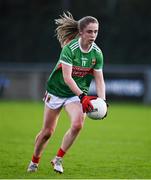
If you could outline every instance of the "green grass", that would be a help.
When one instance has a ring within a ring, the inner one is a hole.
[[[84,127],[75,143],[64,158],[64,164],[65,170],[63,175],[56,174],[52,169],[49,163],[50,161],[55,155],[60,145],[64,133],[70,125],[68,118],[65,112],[63,110],[59,120],[57,128],[55,133],[44,152],[41,161],[38,172],[33,174],[26,173],[26,169],[33,153],[34,141],[36,135],[39,131],[42,125],[43,109],[43,103],[25,102],[0,102],[0,178],[7,179],[44,179],[60,179],[64,178],[69,179],[69,178],[80,179],[123,179],[121,178],[130,179],[151,179],[151,107],[138,104],[125,104],[111,103],[108,116],[104,121],[93,121],[87,118]]]

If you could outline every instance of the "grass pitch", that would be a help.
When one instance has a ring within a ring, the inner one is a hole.
[[[50,161],[55,155],[60,145],[63,135],[70,125],[68,118],[65,112],[63,110],[60,117],[56,131],[43,154],[39,168],[37,173],[27,173],[26,170],[33,152],[34,140],[42,125],[43,109],[43,103],[27,102],[0,102],[0,178],[7,179],[44,179],[104,179],[151,179],[151,107],[138,104],[118,104],[113,103],[110,105],[108,117],[102,121],[94,121],[87,118],[84,127],[75,143],[64,158],[64,174],[56,174],[50,166]]]

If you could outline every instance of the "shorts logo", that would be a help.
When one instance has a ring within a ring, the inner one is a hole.
[[[52,97],[48,95],[46,99],[46,102],[49,103],[49,102],[51,98]]]

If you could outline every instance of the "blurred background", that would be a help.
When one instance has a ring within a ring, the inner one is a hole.
[[[137,101],[149,104],[151,104],[151,53],[150,49],[151,45],[151,25],[150,21],[151,17],[151,13],[150,9],[151,5],[151,1],[147,0],[73,0],[57,0],[53,1],[47,0],[0,0],[0,100],[4,99],[17,100],[15,99],[34,100],[41,100],[45,90],[45,84],[51,71],[58,59],[61,48],[59,43],[56,38],[55,33],[55,27],[54,19],[59,17],[63,12],[70,11],[75,19],[78,20],[84,16],[89,15],[95,16],[100,21],[100,31],[96,42],[103,52],[104,56],[104,73],[106,84],[107,94],[108,100],[122,100]],[[95,93],[95,86],[93,81],[90,90],[91,95]]]

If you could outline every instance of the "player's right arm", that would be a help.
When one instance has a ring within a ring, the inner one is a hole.
[[[82,93],[83,93],[79,87],[78,87],[76,83],[72,77],[72,65],[67,65],[69,64],[62,63],[62,69],[63,77],[65,82],[72,91],[74,93],[76,93],[74,94],[78,96]]]
[[[71,90],[75,95],[79,96],[82,92],[82,90],[78,87],[76,83],[72,77],[72,70],[73,62],[72,62],[74,57],[73,53],[72,53],[70,48],[67,44],[62,50],[60,57],[60,61],[62,69],[62,73],[64,81],[66,84]]]

